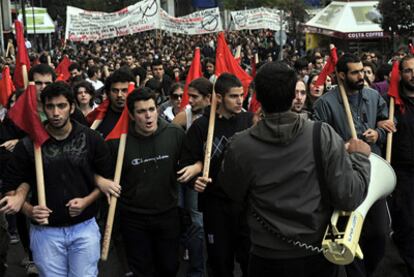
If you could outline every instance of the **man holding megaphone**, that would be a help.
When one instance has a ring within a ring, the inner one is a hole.
[[[334,209],[351,211],[362,203],[366,194],[370,177],[370,164],[368,157],[371,151],[368,144],[358,139],[350,140],[346,150],[343,140],[328,124],[310,121],[290,110],[294,98],[297,79],[296,73],[283,62],[270,62],[260,68],[255,78],[257,100],[261,103],[264,115],[262,120],[258,122],[256,126],[234,135],[228,146],[218,178],[217,184],[231,201],[232,207],[243,207],[247,205],[247,215],[252,246],[250,252],[248,276],[273,277],[332,277],[338,275],[338,266],[325,259],[320,246],[325,231]]]
[[[350,54],[344,54],[338,61],[336,65],[337,76],[339,85],[336,88],[322,96],[314,105],[315,119],[330,124],[341,137],[346,141],[355,135],[369,144],[373,153],[381,155],[381,145],[386,141],[386,131],[381,128],[377,128],[377,121],[388,119],[388,109],[386,104],[378,92],[372,89],[364,87],[364,73],[362,61],[357,56]],[[389,224],[388,224],[385,199],[382,199],[375,202],[366,216],[364,227],[362,231],[360,242],[361,249],[364,254],[364,260],[356,259],[353,263],[346,267],[347,275],[355,277],[370,276],[375,270],[384,255],[386,236]],[[341,95],[340,90],[344,91],[349,101],[350,113],[352,118],[348,120],[345,107],[348,101]],[[355,128],[349,127],[354,124]]]

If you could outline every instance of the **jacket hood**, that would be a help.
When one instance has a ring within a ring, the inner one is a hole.
[[[279,144],[288,144],[303,132],[304,125],[305,119],[298,114],[290,111],[289,112],[270,114],[266,115],[265,118],[258,122],[257,125],[250,130],[250,134],[257,139],[268,143]]]

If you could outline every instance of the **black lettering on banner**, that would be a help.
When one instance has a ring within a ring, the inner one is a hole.
[[[201,26],[203,30],[209,31],[211,32],[216,30],[218,26],[219,21],[218,19],[218,15],[208,15],[204,17],[202,23],[201,21]]]
[[[142,13],[143,14],[142,17],[151,17],[157,14],[158,10],[158,5],[156,0],[154,0],[147,5]]]

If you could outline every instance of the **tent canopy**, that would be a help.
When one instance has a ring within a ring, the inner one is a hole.
[[[383,38],[385,35],[380,25],[373,21],[378,21],[379,12],[376,8],[378,5],[378,1],[343,2],[334,1],[318,13],[310,20],[305,25],[308,32],[321,34],[349,39],[366,39]]]
[[[26,7],[25,10],[27,26],[27,34],[40,34],[55,33],[55,26],[53,21],[47,12],[47,8],[31,7]],[[19,10],[18,20],[22,21],[22,12],[23,11]]]

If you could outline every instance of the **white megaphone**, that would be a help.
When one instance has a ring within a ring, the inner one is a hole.
[[[367,195],[364,201],[356,210],[352,212],[334,211],[331,220],[331,224],[327,228],[322,244],[323,252],[326,259],[335,264],[341,265],[345,265],[349,264],[353,261],[355,256],[361,259],[363,258],[363,254],[358,244],[364,220],[367,213],[371,206],[378,200],[387,196],[394,190],[396,183],[396,175],[390,164],[378,155],[371,153],[369,158],[371,165],[370,181]]]

